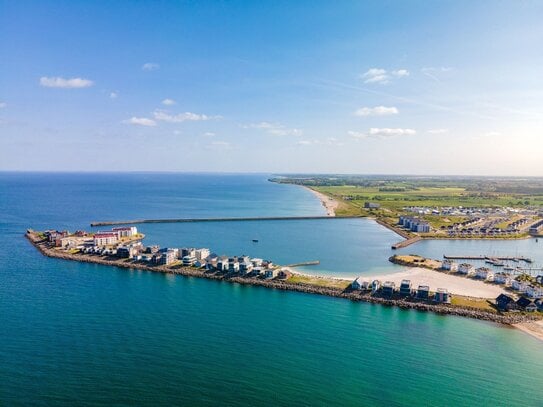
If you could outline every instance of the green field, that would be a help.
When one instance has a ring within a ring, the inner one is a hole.
[[[337,216],[355,215],[376,217],[392,225],[396,223],[400,215],[407,214],[414,215],[404,209],[409,206],[434,207],[509,207],[537,209],[543,208],[543,178],[516,179],[512,178],[453,177],[449,178],[439,177],[417,177],[337,176],[322,176],[304,177],[291,176],[273,179],[274,182],[288,183],[306,186],[335,198],[340,204],[336,211]],[[464,221],[468,217],[456,216],[422,215],[436,229],[458,222]],[[378,209],[364,209],[365,201],[380,204]],[[498,226],[505,229],[510,221],[501,221]]]

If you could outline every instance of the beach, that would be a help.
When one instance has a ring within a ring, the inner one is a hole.
[[[336,216],[335,212],[339,205],[339,202],[333,198],[312,189],[308,187],[305,187],[309,190],[319,199],[326,210],[327,216]]]
[[[492,299],[505,292],[503,288],[497,285],[489,284],[480,281],[448,274],[434,270],[418,267],[411,267],[404,271],[377,275],[361,275],[361,280],[369,281],[378,280],[382,282],[387,281],[391,281],[395,283],[398,288],[402,280],[407,279],[411,281],[413,288],[415,288],[419,285],[428,285],[433,292],[438,288],[446,288],[450,293],[467,297],[484,298]],[[300,272],[292,268],[288,269],[293,273],[315,278],[330,279],[335,279],[347,283],[353,280],[346,277],[318,276]]]
[[[511,325],[514,327],[542,341],[543,341],[543,321],[531,321],[529,322],[524,322]]]

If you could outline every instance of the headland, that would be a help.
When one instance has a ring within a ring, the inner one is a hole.
[[[89,248],[84,249],[69,235],[51,241],[44,232],[28,230],[26,234],[27,239],[45,256],[66,260],[100,264],[127,269],[134,269],[224,281],[234,283],[328,296],[422,311],[426,311],[446,315],[453,315],[489,321],[510,325],[540,320],[540,315],[522,312],[503,312],[497,309],[492,302],[486,299],[457,295],[450,301],[451,295],[438,297],[427,291],[425,297],[419,297],[412,289],[406,296],[394,289],[386,292],[388,282],[384,282],[378,289],[358,286],[352,281],[323,277],[317,277],[294,273],[290,269],[276,265],[269,261],[260,261],[259,266],[241,272],[240,265],[241,257],[235,259],[236,265],[233,270],[221,264],[225,259],[216,259],[213,266],[202,266],[202,262],[192,260],[192,254],[179,258],[177,253],[169,249],[160,253],[154,250],[153,260],[144,261],[141,256],[131,256],[131,246],[117,246],[116,251],[106,240],[100,241],[104,247],[99,251]],[[102,232],[93,236],[91,240],[108,239],[107,232]],[[186,258],[190,258],[190,263],[185,263]],[[141,238],[136,244],[141,245]]]

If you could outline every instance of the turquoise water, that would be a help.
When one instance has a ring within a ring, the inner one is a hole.
[[[344,300],[137,271],[43,258],[21,235],[28,226],[39,228],[59,225],[73,229],[102,218],[192,216],[262,214],[322,214],[321,204],[303,189],[266,183],[266,175],[244,176],[149,174],[24,175],[0,174],[0,357],[0,405],[165,405],[169,404],[188,405],[422,405],[541,406],[543,375],[543,344],[518,331],[483,322],[352,302]],[[196,243],[206,235],[168,225],[154,225],[146,232],[150,240],[184,243],[191,235]],[[269,238],[286,241],[300,228],[310,232],[312,240],[325,235],[318,221],[284,231],[289,225],[276,224]],[[235,242],[247,228],[235,225],[229,239]],[[364,244],[364,239],[349,248],[354,257]],[[367,243],[377,239],[390,240],[387,232],[382,236],[367,235]],[[268,247],[266,230],[261,229],[263,250]],[[187,197],[186,191],[196,184],[199,192]],[[214,207],[214,195],[228,196]],[[228,239],[228,235],[210,237],[215,242]],[[295,250],[304,253],[304,242],[300,240]],[[220,248],[226,251],[237,246],[230,242]],[[232,184],[241,188],[232,193]],[[287,243],[283,251],[293,250]]]

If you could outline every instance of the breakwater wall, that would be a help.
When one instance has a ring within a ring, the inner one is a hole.
[[[333,287],[319,286],[302,283],[294,283],[287,280],[270,279],[270,280],[209,272],[191,267],[158,265],[154,266],[138,263],[125,259],[109,258],[95,255],[75,254],[60,251],[49,247],[47,242],[41,239],[36,233],[29,231],[25,236],[44,256],[65,260],[92,263],[122,268],[181,275],[185,276],[225,281],[246,285],[258,286],[282,290],[321,295],[390,306],[396,306],[401,308],[435,313],[445,315],[453,315],[494,322],[509,325],[530,321],[537,320],[535,316],[520,314],[500,314],[481,310],[476,308],[453,306],[446,304],[435,304],[413,301],[406,299],[389,299],[373,296],[369,293]]]
[[[208,222],[229,222],[252,221],[279,221],[306,220],[329,219],[336,219],[359,218],[362,216],[343,216],[339,217],[331,216],[281,216],[277,217],[228,217],[206,218],[183,218],[161,219],[143,219],[129,220],[107,221],[101,221],[91,222],[90,227],[103,226],[121,225],[130,224],[155,223],[185,223]]]

